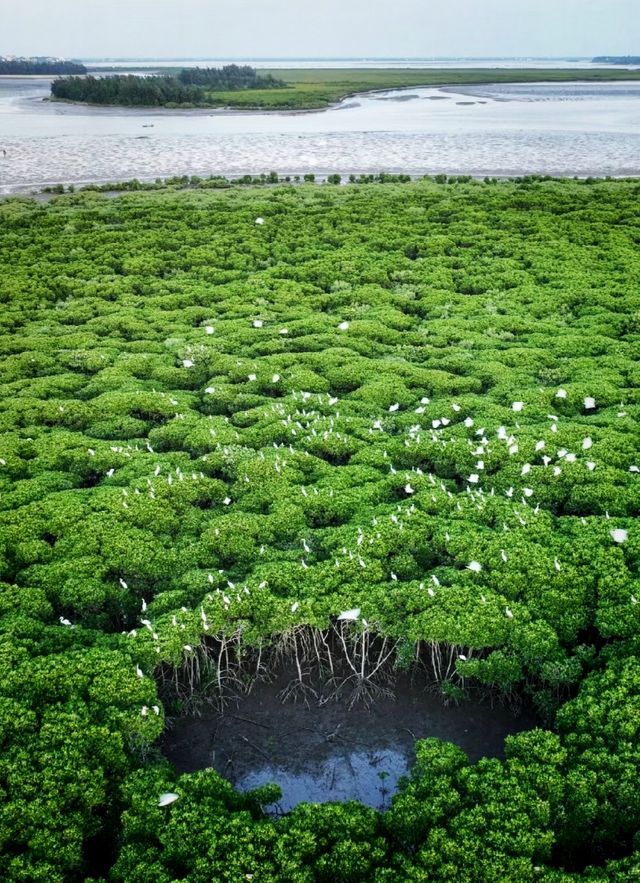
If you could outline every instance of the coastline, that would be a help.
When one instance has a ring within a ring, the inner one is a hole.
[[[339,94],[325,103],[299,107],[248,105],[210,105],[183,108],[152,105],[99,104],[48,97],[43,100],[80,107],[115,109],[127,111],[164,112],[191,115],[214,114],[257,114],[296,115],[337,109],[345,100],[380,93],[425,88],[459,89],[462,95],[465,86],[531,85],[585,83],[637,83],[640,79],[640,71],[624,70],[609,68],[596,69],[575,77],[574,70],[550,69],[545,73],[539,69],[524,68],[505,71],[495,68],[484,70],[476,69],[452,68],[443,70],[433,69],[422,72],[432,82],[424,82],[372,84],[370,88],[356,88]],[[294,75],[288,84],[303,91],[305,86],[321,84],[328,90],[335,85],[329,79],[314,81],[295,79],[296,70],[291,70],[290,76]],[[305,69],[304,74],[327,73],[322,69]],[[359,73],[358,69],[344,69],[345,74]],[[369,74],[379,74],[380,70],[372,69]],[[455,83],[455,74],[463,79]]]

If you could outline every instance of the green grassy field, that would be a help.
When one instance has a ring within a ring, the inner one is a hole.
[[[348,95],[373,90],[425,86],[485,84],[493,83],[560,82],[580,80],[593,82],[640,79],[640,71],[615,70],[607,69],[580,71],[561,69],[548,70],[460,69],[422,69],[393,70],[383,69],[360,70],[346,69],[280,69],[269,72],[287,83],[287,89],[252,90],[244,92],[211,92],[208,97],[212,105],[249,109],[316,109],[326,107]]]
[[[112,199],[93,193],[65,194],[44,205],[23,197],[0,202],[0,774],[0,878],[7,883],[218,883],[419,883],[569,883],[637,880],[640,866],[640,183],[630,181],[522,181],[299,186],[129,194]],[[252,688],[258,678],[269,678],[284,659],[293,669],[287,697],[310,701],[318,678],[348,698],[373,698],[402,672],[449,702],[533,703],[545,727],[508,737],[505,757],[472,762],[450,742],[420,741],[412,774],[384,814],[359,804],[302,804],[282,819],[262,812],[279,797],[276,786],[241,794],[212,769],[180,775],[163,756],[161,739],[174,718]]]

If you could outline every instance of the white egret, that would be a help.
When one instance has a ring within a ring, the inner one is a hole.
[[[360,615],[360,608],[354,608],[343,612],[338,616],[338,621],[354,621],[358,619]]]

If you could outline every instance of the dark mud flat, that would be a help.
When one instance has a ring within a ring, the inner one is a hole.
[[[526,709],[516,716],[505,708],[469,702],[458,706],[445,706],[439,698],[404,677],[395,682],[394,698],[381,697],[369,708],[359,704],[350,709],[345,701],[306,705],[301,701],[283,703],[278,695],[288,682],[288,676],[268,684],[255,684],[249,695],[229,704],[223,715],[205,712],[201,718],[178,718],[164,739],[164,753],[182,773],[213,767],[242,792],[273,781],[280,786],[284,795],[276,808],[286,812],[300,802],[322,802],[355,799],[380,810],[387,808],[401,776],[406,775],[415,759],[414,740],[431,736],[454,742],[464,750],[473,762],[483,756],[503,757],[505,736],[540,725],[539,720]]]

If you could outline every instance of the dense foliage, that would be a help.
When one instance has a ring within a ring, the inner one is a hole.
[[[23,198],[0,202],[0,649],[0,878],[9,881],[244,881],[597,881],[634,879],[640,872],[640,538],[636,521],[640,505],[640,184],[628,182],[425,183],[134,193],[112,200],[93,193],[65,195],[44,206]],[[465,691],[534,702],[549,726],[508,738],[505,758],[472,764],[450,743],[418,742],[416,767],[387,814],[357,805],[303,805],[278,821],[261,812],[277,795],[272,787],[242,796],[211,770],[180,776],[158,755],[157,741],[185,683],[197,690],[215,649],[232,645],[237,669],[271,644],[300,649],[303,634],[324,635],[341,611],[355,611],[340,634],[354,651],[380,636],[393,642],[398,667],[417,659],[444,695],[463,699]]]
[[[86,74],[87,70],[85,66],[76,62],[66,61],[41,61],[29,59],[6,59],[0,58],[0,75],[77,75]]]
[[[182,83],[208,87],[214,90],[230,90],[259,89],[279,87],[284,87],[285,83],[275,78],[269,73],[258,74],[257,70],[247,65],[230,64],[219,68],[186,68],[181,70],[178,77]]]
[[[324,108],[354,93],[407,87],[530,82],[571,82],[576,80],[575,71],[568,69],[522,69],[514,70],[478,69],[284,69],[258,74],[243,73],[251,69],[230,65],[218,72],[214,69],[189,69],[165,75],[89,77],[82,79],[63,78],[52,83],[52,94],[55,98],[100,104],[162,106],[234,107],[248,109],[295,109]],[[580,81],[632,80],[640,79],[640,71],[626,71],[605,68],[580,71]],[[221,73],[233,69],[232,75]]]
[[[239,66],[234,64],[219,68],[196,68],[183,70],[177,75],[147,75],[143,76],[130,74],[105,76],[65,77],[54,80],[51,85],[51,93],[54,98],[100,104],[134,106],[168,106],[175,105],[206,106],[210,104],[208,96],[211,90],[223,90],[231,92],[257,89],[266,90],[285,86],[283,82],[270,75],[259,75],[256,70],[248,66]]]

